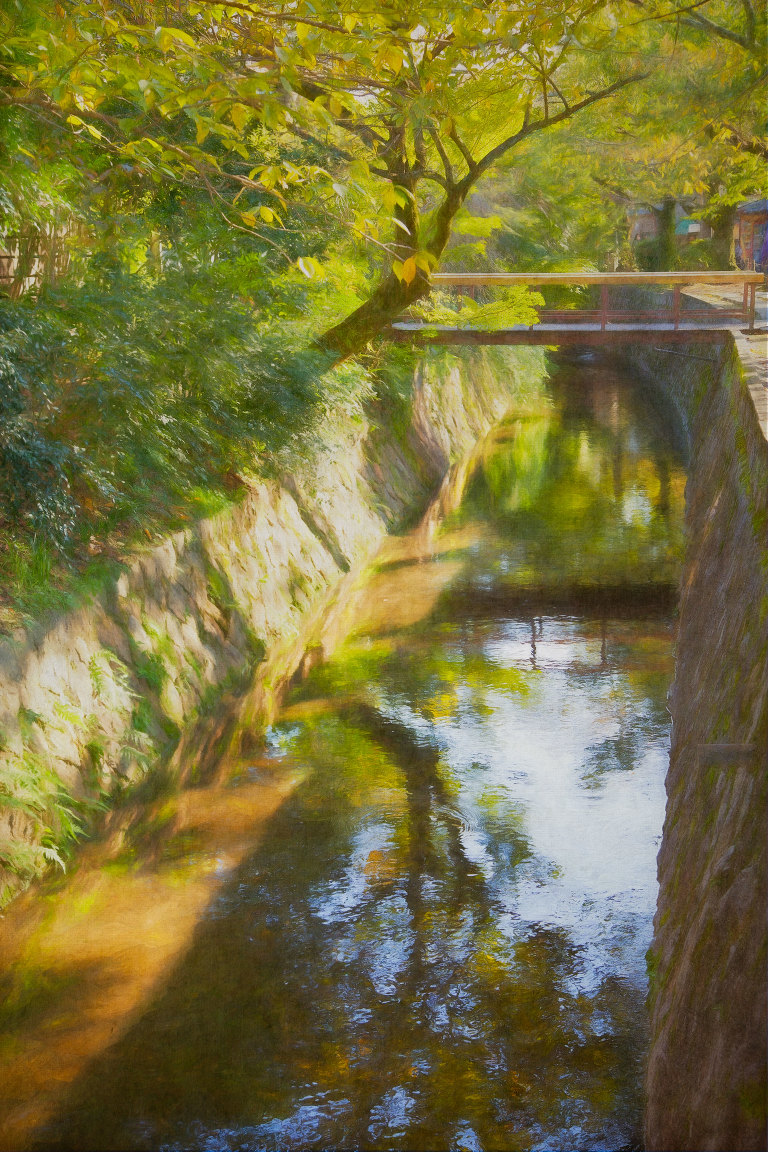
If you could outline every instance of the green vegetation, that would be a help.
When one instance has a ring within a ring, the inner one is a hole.
[[[139,227],[133,246],[125,239],[113,253],[80,254],[69,278],[0,304],[0,400],[5,418],[0,440],[0,486],[2,490],[0,580],[22,609],[67,606],[60,596],[40,603],[40,595],[64,557],[108,570],[123,544],[157,527],[173,527],[235,498],[245,475],[264,453],[278,451],[292,435],[301,435],[321,409],[340,391],[348,405],[364,385],[363,372],[339,371],[321,396],[310,355],[285,374],[281,356],[286,344],[301,346],[317,289],[295,270],[272,280],[269,260],[256,252],[254,240],[238,238],[200,197],[195,205],[164,189],[123,206],[117,223],[129,229],[129,213],[142,214],[143,240],[152,235],[152,214],[164,215],[165,264],[156,270],[146,263],[132,270],[142,239]],[[336,300],[344,296],[339,267]],[[314,319],[324,306],[315,300]]]
[[[626,413],[604,420],[601,427],[584,409],[576,386],[559,407],[507,421],[483,458],[453,523],[457,525],[473,520],[484,520],[506,540],[514,541],[514,563],[502,553],[495,578],[511,595],[531,585],[547,588],[554,596],[603,589],[676,587],[683,555],[684,473],[673,452],[664,448],[652,453],[648,444],[639,447],[637,432],[628,433]]]
[[[431,271],[441,263],[509,268],[611,265],[616,258],[665,267],[677,258],[671,250],[629,253],[624,238],[627,204],[699,200],[694,210],[720,227],[708,251],[688,249],[686,258],[723,263],[722,240],[739,197],[765,194],[762,122],[764,12],[749,1],[709,0],[677,11],[649,0],[627,4],[573,0],[544,4],[360,3],[300,0],[293,6],[200,0],[60,3],[55,0],[5,0],[0,13],[0,404],[0,625],[68,606],[74,587],[98,587],[126,546],[236,499],[249,473],[268,468],[275,454],[310,450],[325,413],[356,411],[374,396],[401,402],[403,387],[369,343],[407,306],[419,303],[426,320],[457,320],[450,300],[425,303]],[[467,306],[463,319],[493,326],[532,318],[533,297],[519,290],[497,305]]]
[[[24,880],[38,876],[51,863],[63,868],[67,853],[83,832],[85,825],[94,812],[105,807],[97,780],[91,795],[76,800],[48,763],[47,757],[39,751],[43,725],[41,716],[23,707],[19,714],[23,744],[19,751],[4,747],[0,739],[0,749],[4,754],[0,760],[0,803],[6,814],[32,831],[31,843],[9,838],[0,840],[0,867]],[[66,719],[75,720],[80,727],[86,727],[86,720],[67,711]],[[0,890],[0,908],[9,894],[3,886]],[[100,746],[95,738],[90,744],[95,750]],[[95,775],[99,774],[98,765],[94,756]]]

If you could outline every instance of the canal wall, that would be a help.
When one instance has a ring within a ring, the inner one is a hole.
[[[665,825],[658,859],[659,897],[649,961],[651,1033],[647,1074],[646,1145],[650,1152],[766,1149],[766,971],[768,774],[768,449],[733,341],[664,348],[661,335],[655,342],[629,349],[626,358],[676,413],[689,448],[689,477],[686,494],[687,554],[682,581],[674,683],[671,692],[672,735]]]
[[[371,402],[366,413],[329,416],[315,438],[316,448],[273,463],[271,476],[249,482],[242,501],[125,560],[122,573],[96,599],[45,627],[34,626],[0,643],[0,904],[60,857],[62,848],[125,795],[159,787],[165,775],[201,780],[250,722],[266,720],[282,685],[304,658],[314,626],[336,597],[344,597],[386,534],[418,518],[445,479],[518,396],[539,383],[545,373],[543,353],[529,348],[456,357],[439,353],[423,358],[410,395]]]

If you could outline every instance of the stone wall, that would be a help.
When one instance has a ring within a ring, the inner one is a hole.
[[[688,546],[682,585],[674,683],[670,697],[672,740],[666,816],[658,866],[660,889],[650,967],[651,1042],[647,1076],[646,1142],[649,1150],[739,1151],[766,1148],[766,968],[768,780],[768,446],[762,435],[732,340],[720,345],[637,346],[628,351],[629,364],[673,402],[687,437],[690,456],[686,506]]]
[[[543,354],[529,349],[469,358],[428,355],[418,370],[408,419],[395,421],[382,403],[365,417],[328,418],[317,440],[322,447],[268,479],[251,482],[241,502],[166,539],[161,545],[127,558],[122,575],[97,599],[51,624],[0,642],[0,903],[44,868],[79,824],[89,825],[94,807],[111,805],[122,792],[169,769],[191,778],[223,752],[231,730],[233,707],[221,708],[222,695],[248,700],[252,714],[266,708],[277,686],[297,667],[314,620],[346,580],[367,561],[386,533],[424,509],[452,464],[461,459],[504,412],[516,390],[544,374]]]

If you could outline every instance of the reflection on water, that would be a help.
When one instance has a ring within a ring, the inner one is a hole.
[[[283,772],[300,781],[272,818],[257,847],[212,900],[182,961],[133,1025],[77,1081],[61,1114],[39,1136],[39,1147],[147,1149],[619,1149],[639,1146],[639,1077],[644,1045],[645,966],[655,897],[655,857],[662,824],[669,722],[664,703],[671,670],[670,588],[677,578],[683,477],[673,451],[648,416],[632,412],[625,384],[606,371],[563,369],[537,410],[515,415],[500,429],[473,479],[466,501],[428,563],[391,565],[374,577],[359,631],[336,656],[296,686],[260,757],[244,765],[235,789]],[[435,604],[423,588],[443,586],[446,570],[452,579]],[[427,616],[414,623],[413,602],[433,604]]]

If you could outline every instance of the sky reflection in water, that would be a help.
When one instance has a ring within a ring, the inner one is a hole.
[[[428,619],[406,629],[370,626],[296,689],[255,772],[303,769],[305,779],[277,813],[262,844],[217,898],[166,988],[127,1034],[85,1074],[44,1146],[77,1148],[324,1149],[617,1149],[637,1146],[644,1030],[645,964],[655,900],[655,858],[662,825],[669,718],[664,704],[671,671],[670,587],[678,576],[684,474],[649,414],[634,412],[623,381],[606,369],[565,369],[554,380],[552,398],[510,418],[485,457],[434,561],[383,573],[370,590],[406,599],[416,583],[439,579],[440,565],[460,560],[459,574]]]

